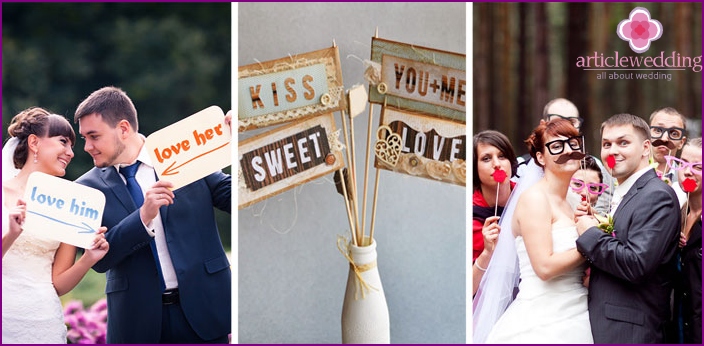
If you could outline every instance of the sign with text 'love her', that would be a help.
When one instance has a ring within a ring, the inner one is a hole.
[[[168,181],[174,184],[174,190],[231,165],[231,128],[224,122],[225,117],[222,109],[217,106],[212,106],[151,134],[147,138],[145,143],[156,172],[160,180]]]
[[[96,232],[100,226],[105,205],[105,197],[99,190],[75,183],[65,179],[39,172],[34,172],[29,175],[24,196],[26,204],[26,216],[23,228],[25,233],[38,237],[62,242],[83,248],[91,248]]]
[[[238,128],[240,132],[332,112],[347,109],[340,65],[338,47],[329,48],[270,61],[239,67],[238,78]]]
[[[463,123],[432,117],[427,115],[399,110],[388,106],[382,108],[381,123],[375,145],[376,167],[400,173],[427,178],[449,183],[466,186],[466,129]]]
[[[333,114],[330,113],[292,124],[240,141],[238,150],[239,156],[238,197],[240,209],[342,168],[343,164],[341,145],[337,136]]]
[[[414,111],[462,122],[466,122],[466,110],[467,92],[465,55],[454,53],[376,38],[372,38],[372,45],[371,60],[381,64],[380,83],[375,86],[370,86],[369,100],[373,103],[388,104],[400,108]]]

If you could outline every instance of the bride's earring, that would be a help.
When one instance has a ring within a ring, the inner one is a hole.
[[[37,158],[38,154],[36,151],[34,154],[34,158],[33,163],[35,164],[39,163],[38,162]]]

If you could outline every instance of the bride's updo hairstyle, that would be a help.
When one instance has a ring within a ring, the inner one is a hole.
[[[16,137],[18,141],[13,157],[13,161],[15,168],[20,169],[24,166],[29,154],[28,139],[29,135],[33,134],[41,138],[47,137],[62,136],[67,137],[73,146],[76,139],[75,133],[68,120],[60,115],[54,114],[40,107],[31,107],[20,112],[12,119],[8,129],[8,133],[10,137]]]
[[[542,154],[545,148],[546,139],[549,135],[553,137],[558,136],[573,137],[579,135],[579,131],[574,127],[570,121],[561,118],[557,118],[548,122],[541,120],[539,125],[535,128],[531,134],[524,142],[527,145],[530,155],[538,166],[543,167],[543,165],[536,159],[536,153],[541,152]]]

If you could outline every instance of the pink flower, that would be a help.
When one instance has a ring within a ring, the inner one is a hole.
[[[663,29],[662,25],[658,20],[652,19],[648,10],[642,7],[636,7],[629,13],[629,18],[621,21],[617,27],[617,34],[623,41],[628,41],[631,49],[638,54],[646,52],[650,47],[651,42],[659,39],[662,35]]]

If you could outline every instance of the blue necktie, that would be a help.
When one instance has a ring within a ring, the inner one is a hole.
[[[135,177],[141,161],[139,161],[129,166],[121,167],[120,172],[126,179],[126,186],[138,209],[144,202],[144,198],[140,187]],[[160,279],[162,292],[165,290],[165,285],[155,242],[155,238],[153,238],[150,243],[156,264],[157,271]]]

